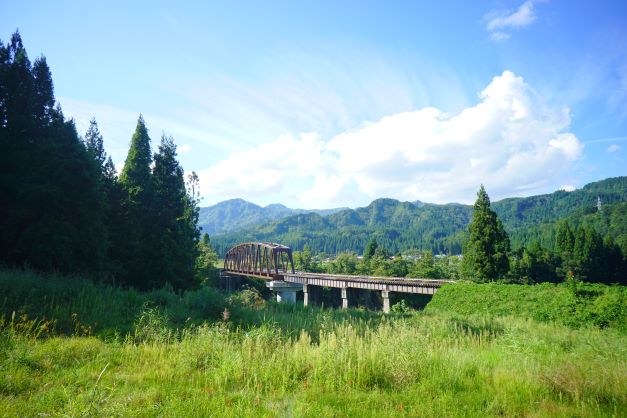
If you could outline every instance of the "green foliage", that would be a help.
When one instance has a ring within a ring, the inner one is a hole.
[[[469,237],[464,246],[463,266],[467,275],[476,281],[490,281],[503,277],[509,270],[508,253],[510,249],[510,242],[502,224],[498,219],[496,213],[490,209],[490,200],[482,184],[477,195],[473,210],[473,218],[468,228]]]
[[[84,140],[85,145],[87,152],[92,159],[97,163],[99,167],[104,167],[107,160],[107,156],[106,152],[104,148],[104,144],[103,137],[99,131],[96,119],[92,118],[90,121],[90,125],[86,133]]]
[[[375,237],[372,237],[366,246],[365,250],[364,251],[364,257],[367,261],[368,260],[374,256],[377,249],[378,249],[378,245],[377,241]]]
[[[146,201],[150,199],[150,194],[152,191],[152,182],[150,166],[152,162],[151,141],[142,115],[140,114],[137,122],[135,131],[132,137],[128,153],[122,170],[120,174],[120,182],[132,197],[136,200],[142,200]]]
[[[309,246],[305,245],[302,251],[294,251],[293,256],[294,266],[296,270],[310,272],[319,272],[320,268],[317,261],[313,256],[312,252]]]
[[[557,272],[562,267],[562,261],[557,253],[553,252],[541,247],[538,242],[534,242],[527,248],[520,249],[514,252],[510,258],[510,269],[505,280],[511,283],[528,284],[544,282],[556,282],[562,279]]]
[[[271,304],[259,309],[249,309],[245,324],[224,321],[192,327],[176,334],[163,310],[146,307],[135,323],[136,328],[130,338],[111,338],[107,342],[93,337],[33,338],[19,320],[0,325],[0,415],[34,416],[43,411],[49,415],[104,416],[357,416],[612,416],[627,408],[625,355],[625,336],[612,330],[585,329],[574,330],[555,324],[543,324],[514,318],[494,319],[476,315],[463,317],[441,314],[398,313],[385,316],[354,310],[344,312]]]
[[[134,133],[124,167],[118,180],[111,158],[105,153],[104,142],[94,118],[82,142],[77,133],[73,121],[66,121],[59,106],[55,106],[52,77],[45,58],[38,58],[31,66],[20,36],[17,31],[6,46],[0,41],[0,172],[0,263],[15,267],[30,267],[38,270],[85,274],[92,277],[145,289],[162,287],[167,282],[180,289],[196,286],[194,266],[198,250],[198,219],[197,196],[187,195],[182,169],[176,160],[176,149],[172,139],[164,137],[155,159],[154,171],[150,167],[152,160],[148,131],[141,114]]]
[[[31,65],[20,35],[17,31],[6,46],[0,41],[0,168],[0,260],[9,265],[29,265],[35,268],[65,272],[97,272],[102,268],[106,251],[106,232],[103,225],[104,200],[100,192],[98,167],[93,162],[80,140],[73,122],[65,120],[60,108],[55,105],[54,91],[50,71],[45,58],[39,58]]]
[[[174,336],[168,324],[169,320],[166,314],[165,314],[158,308],[148,308],[143,310],[135,324],[134,329],[133,339],[136,344],[146,343],[149,344],[167,343],[172,341]]]
[[[416,260],[409,269],[408,276],[416,278],[432,278],[437,279],[446,278],[450,278],[441,263],[436,263],[436,260],[430,251],[424,251],[422,252],[418,252],[415,256]]]
[[[343,253],[338,255],[335,259],[330,261],[325,267],[325,271],[334,274],[346,274],[348,275],[356,273],[356,268],[358,263],[357,256],[352,253]]]
[[[196,286],[195,264],[198,253],[198,231],[196,226],[195,207],[187,208],[195,205],[188,197],[182,168],[176,159],[176,146],[171,137],[163,136],[158,151],[154,156],[155,165],[152,171],[153,195],[150,205],[151,211],[143,215],[150,221],[149,238],[143,242],[144,247],[148,247],[149,254],[146,260],[144,276],[148,276],[148,287],[153,287],[166,282],[171,284],[176,288],[190,288]]]
[[[398,302],[391,306],[391,312],[395,313],[399,313],[401,314],[409,312],[410,309],[403,298]]]
[[[442,287],[435,295],[427,307],[426,312],[446,312],[457,315],[520,316],[539,321],[552,321],[576,328],[592,325],[600,327],[613,327],[627,333],[627,288],[620,286],[609,286],[598,284],[585,284],[572,282],[557,285],[546,283],[530,286],[495,283],[483,284],[476,284],[460,282]]]
[[[197,282],[203,285],[217,286],[217,282],[218,270],[216,266],[218,259],[217,255],[211,245],[208,234],[204,234],[198,245],[198,256],[195,261],[195,274]]]
[[[168,318],[168,326],[174,329],[181,329],[190,324],[219,319],[226,305],[225,296],[215,289],[204,286],[194,290],[177,293],[170,286],[142,293],[132,289],[125,289],[102,284],[97,284],[79,277],[37,274],[29,271],[9,270],[0,270],[0,317],[8,318],[12,316],[25,317],[47,323],[51,332],[63,334],[73,334],[77,328],[84,329],[86,334],[106,336],[129,333],[135,328],[136,320],[147,310],[156,308]]]

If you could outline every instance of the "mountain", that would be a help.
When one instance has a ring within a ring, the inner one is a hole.
[[[465,231],[472,216],[472,206],[452,203],[443,205],[418,202],[402,202],[392,199],[377,199],[366,207],[340,210],[326,215],[314,212],[303,212],[272,220],[235,231],[213,236],[211,241],[221,255],[232,246],[240,242],[257,240],[279,242],[298,250],[309,244],[313,251],[333,254],[344,251],[362,252],[371,237],[375,236],[380,244],[393,253],[414,248],[431,250],[436,253],[460,254]],[[627,246],[627,221],[624,209],[627,201],[627,177],[617,177],[593,183],[571,192],[561,190],[554,193],[523,198],[508,198],[492,203],[492,207],[502,221],[511,238],[513,247],[518,248],[536,240],[548,248],[553,246],[553,229],[558,221],[567,220],[575,224],[582,222],[595,224],[603,235],[609,231],[618,239],[624,239]],[[599,197],[604,210],[594,219],[604,217],[608,220],[583,221],[584,217],[596,214]]]
[[[316,213],[324,216],[346,209],[342,208],[318,210],[292,209],[280,204],[271,204],[264,207],[255,204],[241,199],[231,199],[209,207],[200,208],[199,223],[203,233],[207,233],[211,235],[247,228],[287,217],[292,215],[308,213]]]

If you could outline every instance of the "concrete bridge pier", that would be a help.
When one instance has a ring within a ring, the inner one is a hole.
[[[349,293],[348,288],[344,287],[342,288],[341,289],[342,305],[342,309],[347,309],[349,306]]]
[[[277,280],[273,280],[265,285],[272,291],[276,292],[276,296],[277,302],[282,303],[282,302],[295,303],[296,301],[296,292],[303,290],[303,285],[297,283],[293,283]]]
[[[305,284],[303,284],[303,306],[308,306],[313,302],[311,292],[312,288],[311,285]]]
[[[383,301],[383,312],[386,313],[390,313],[390,292],[387,290],[382,290],[381,293]]]

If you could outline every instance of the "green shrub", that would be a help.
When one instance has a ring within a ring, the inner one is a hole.
[[[620,286],[610,286],[599,284],[577,284],[575,289],[568,285],[544,283],[533,285],[522,285],[495,283],[477,284],[465,282],[459,282],[441,287],[426,308],[426,313],[445,312],[461,315],[520,316],[543,322],[558,322],[573,328],[591,325],[601,327],[615,327],[627,333],[627,288]]]

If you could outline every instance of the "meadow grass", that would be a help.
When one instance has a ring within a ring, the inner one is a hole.
[[[341,311],[267,303],[248,291],[225,298],[221,318],[201,321],[194,317],[180,325],[169,316],[183,311],[197,315],[203,310],[189,301],[191,296],[162,290],[160,305],[141,293],[131,324],[124,333],[97,326],[91,329],[99,337],[89,336],[81,329],[41,331],[51,319],[39,319],[34,316],[5,315],[0,326],[0,416],[187,416],[356,416],[624,416],[627,409],[626,336],[618,328],[586,326],[576,329],[555,323],[541,323],[527,318],[416,312],[386,316],[361,310]],[[64,314],[75,311],[49,303],[43,311]],[[95,308],[109,313],[108,307]]]

